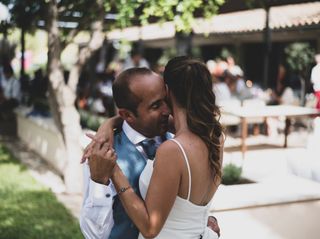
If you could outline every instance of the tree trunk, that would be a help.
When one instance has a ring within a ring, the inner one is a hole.
[[[21,36],[20,40],[21,48],[21,65],[20,74],[20,78],[24,77],[25,73],[25,30],[22,26],[21,31]]]
[[[269,87],[269,62],[270,54],[272,46],[271,37],[271,31],[269,23],[270,23],[270,7],[268,6],[265,7],[266,17],[266,23],[264,31],[264,42],[265,46],[264,59],[263,78],[263,88],[266,89]]]
[[[304,77],[300,75],[299,76],[301,86],[300,93],[300,106],[305,106],[305,101],[306,101],[305,97],[306,93],[306,82]]]
[[[92,52],[98,49],[102,46],[104,40],[103,29],[103,24],[105,12],[102,0],[96,0],[98,20],[92,24],[92,35],[87,47],[80,50],[78,60],[71,70],[67,86],[65,83],[60,58],[62,49],[59,34],[57,0],[51,0],[49,4],[48,23],[48,31],[49,35],[48,40],[48,70],[50,86],[49,91],[51,96],[50,103],[51,108],[55,122],[59,129],[64,140],[65,148],[67,155],[66,164],[64,172],[64,179],[66,186],[67,192],[72,193],[80,193],[82,189],[82,178],[80,160],[82,153],[80,143],[80,139],[82,135],[82,130],[80,124],[80,116],[74,105],[76,98],[76,88],[81,70],[83,66],[92,54]]]
[[[82,189],[82,172],[80,163],[80,160],[82,153],[80,145],[80,140],[82,132],[80,124],[80,117],[74,105],[76,96],[74,90],[64,83],[64,78],[60,60],[61,51],[58,24],[58,17],[57,0],[52,0],[49,2],[48,23],[47,21],[49,37],[48,38],[48,71],[50,86],[50,103],[55,122],[63,138],[67,156],[65,168],[63,174],[67,192],[70,193],[81,193]]]

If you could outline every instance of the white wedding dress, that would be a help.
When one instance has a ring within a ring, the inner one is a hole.
[[[189,188],[188,195],[187,199],[184,199],[178,196],[177,196],[173,206],[164,225],[162,229],[156,238],[161,239],[217,239],[218,235],[212,230],[207,227],[207,223],[210,206],[212,200],[205,206],[199,206],[191,202],[190,203],[191,183],[191,173],[189,164],[188,159],[183,148],[179,142],[174,139],[170,139],[178,144],[183,154],[188,169],[189,177]],[[141,196],[145,199],[147,192],[153,169],[153,161],[148,160],[145,168],[140,177],[139,184]],[[140,234],[139,239],[145,238]]]

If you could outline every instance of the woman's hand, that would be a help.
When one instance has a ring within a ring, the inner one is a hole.
[[[85,162],[87,158],[89,158],[92,153],[93,146],[97,143],[101,143],[107,142],[111,148],[112,146],[113,148],[114,127],[115,128],[119,127],[122,123],[123,121],[120,116],[115,116],[107,120],[99,127],[97,132],[95,135],[87,133],[86,136],[90,138],[92,140],[85,149],[81,160],[80,163],[84,163]]]
[[[108,185],[109,180],[113,173],[114,168],[116,164],[116,161],[117,157],[115,152],[114,149],[110,148],[108,144],[106,143],[100,143],[96,142],[92,148],[91,156],[90,156],[88,160],[88,164],[90,169],[91,179],[96,182],[101,184]]]

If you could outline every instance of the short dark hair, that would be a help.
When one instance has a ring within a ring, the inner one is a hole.
[[[131,111],[136,117],[137,115],[137,108],[139,104],[142,100],[130,90],[130,85],[134,77],[145,75],[153,74],[153,73],[150,69],[143,67],[139,68],[131,68],[124,71],[118,75],[113,83],[112,89],[113,91],[113,97],[116,104],[118,108],[124,108]]]

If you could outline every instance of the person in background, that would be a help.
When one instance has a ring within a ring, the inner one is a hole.
[[[315,57],[316,65],[312,68],[311,75],[311,81],[313,85],[314,93],[317,100],[316,104],[316,108],[320,110],[320,54],[316,54]]]
[[[15,78],[13,70],[10,64],[5,64],[3,67],[3,74],[4,76],[2,80],[2,96],[0,99],[0,113],[6,113],[11,111],[19,105],[21,95],[20,86],[20,82]]]
[[[134,49],[131,53],[129,58],[126,59],[123,65],[122,71],[123,70],[124,70],[135,67],[144,67],[149,68],[149,63],[144,59],[142,55],[139,51]]]
[[[278,68],[278,71],[276,85],[275,89],[271,92],[271,98],[269,102],[268,101],[268,105],[292,105],[296,103],[297,101],[294,95],[293,89],[290,86],[290,82],[286,72],[285,68],[281,63]],[[266,119],[267,129],[267,134],[272,137],[276,137],[278,135],[278,131],[284,129],[285,125],[285,123],[284,119],[277,117],[269,117]]]
[[[276,85],[275,89],[271,92],[271,100],[268,105],[278,105],[282,104],[287,105],[291,105],[295,103],[295,99],[293,90],[290,85],[290,82],[285,68],[281,63],[278,68],[278,73],[277,78]]]
[[[37,115],[46,117],[49,116],[49,105],[47,97],[48,97],[48,78],[43,75],[43,73],[42,69],[35,70],[34,77],[31,82],[30,91],[31,101],[33,108],[29,115],[33,116],[37,116]]]
[[[231,92],[228,86],[225,81],[223,72],[225,71],[226,66],[227,65],[220,61],[218,63],[213,60],[209,60],[206,64],[209,71],[211,75],[213,83],[213,89],[212,89],[216,97],[216,103],[220,106],[221,106],[226,102],[230,101],[231,99]]]

